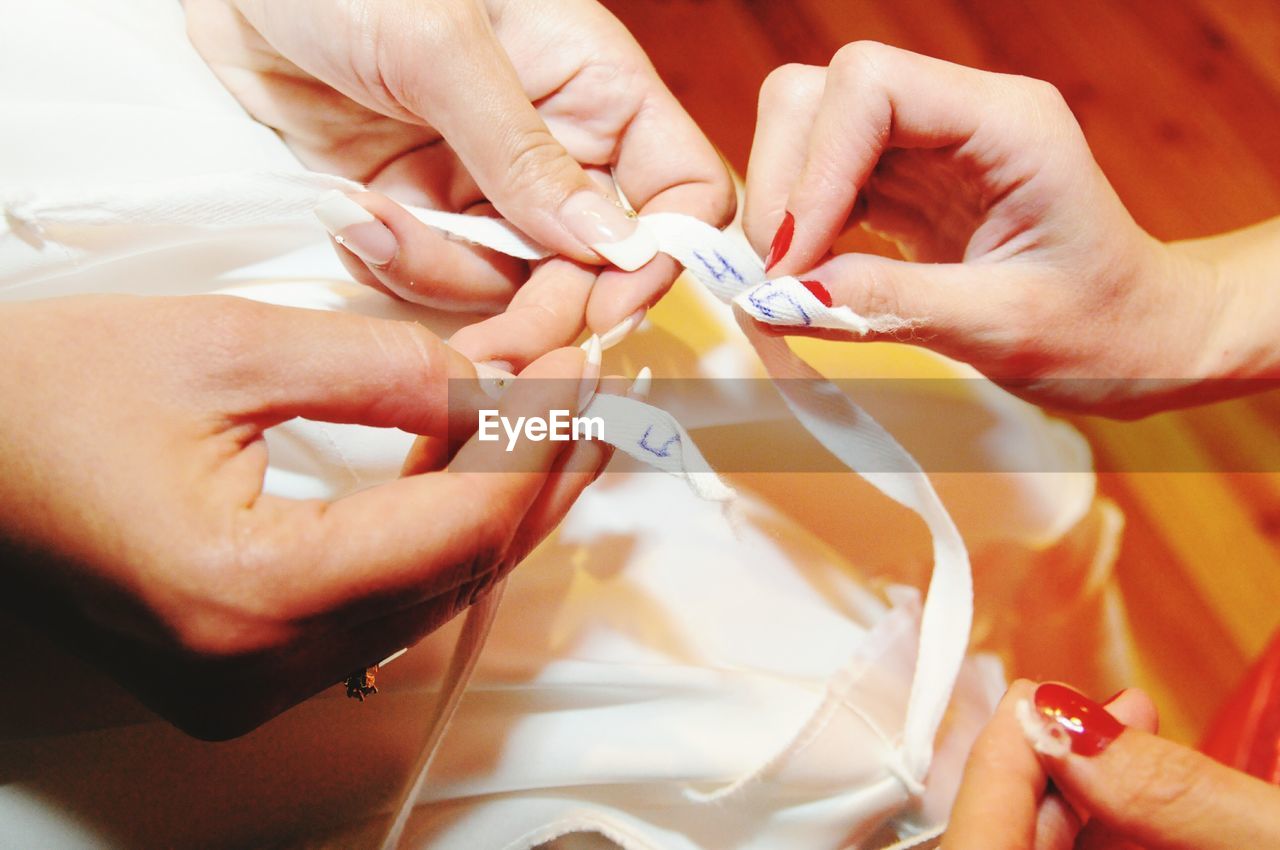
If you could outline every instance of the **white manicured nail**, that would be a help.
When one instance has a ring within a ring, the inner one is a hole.
[[[647,311],[645,308],[641,308],[628,316],[615,326],[601,335],[600,342],[603,350],[608,350],[622,341],[638,326],[645,316]]]
[[[659,252],[656,239],[651,232],[613,201],[593,191],[580,191],[569,198],[561,208],[562,220],[570,231],[600,257],[625,271],[635,271],[651,260]]]
[[[314,209],[315,215],[338,243],[349,250],[367,264],[379,267],[389,264],[398,252],[398,244],[394,233],[364,208],[342,192],[336,190],[327,194]]]
[[[643,399],[647,398],[651,390],[652,378],[652,373],[649,367],[645,366],[638,373],[633,383],[628,392],[631,397],[638,399]]]
[[[489,362],[475,364],[477,379],[483,392],[495,400],[499,400],[515,376],[509,371],[500,368],[501,365],[510,366],[504,361],[487,361]]]
[[[602,350],[599,337],[593,334],[583,347],[587,355],[583,370],[577,411],[583,411],[594,397],[597,389],[601,370]]]

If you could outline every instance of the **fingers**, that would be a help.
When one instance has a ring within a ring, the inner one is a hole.
[[[459,450],[448,472],[412,476],[353,494],[328,505],[264,499],[257,508],[257,542],[272,559],[284,563],[294,574],[285,600],[276,592],[271,601],[297,619],[336,610],[349,612],[360,607],[350,601],[366,600],[377,611],[425,600],[482,577],[501,564],[516,532],[567,444],[561,441],[525,439],[486,442],[474,437]],[[523,417],[547,418],[552,410],[577,412],[582,381],[596,382],[587,371],[585,354],[579,349],[560,349],[541,358],[507,389],[496,409],[511,423]]]
[[[549,130],[528,97],[481,4],[406,4],[395,56],[386,63],[387,86],[407,109],[440,130],[487,198],[509,220],[536,241],[561,254],[586,263],[610,262],[632,271],[652,258],[656,247],[616,203],[604,195]],[[441,51],[429,63],[422,61],[422,44],[436,45]]]
[[[638,325],[647,311],[671,286],[683,269],[671,256],[660,255],[640,270],[630,273],[608,270],[601,273],[589,294],[589,300],[586,306],[586,324],[591,331],[601,336],[607,347],[617,344]]]
[[[1062,746],[1042,744],[1042,762],[1055,783],[1077,805],[1085,808],[1109,829],[1154,850],[1225,850],[1246,847],[1280,846],[1280,789],[1224,766],[1192,750],[1123,724],[1100,706],[1061,686],[1041,685],[1032,699],[1036,717]]]
[[[810,126],[803,124],[791,133],[808,133],[806,156],[785,201],[785,208],[795,218],[791,243],[770,272],[775,275],[794,274],[811,269],[829,250],[853,211],[855,200],[885,149],[892,147],[942,147],[965,144],[997,106],[990,90],[1003,78],[872,42],[856,42],[838,50],[827,72],[820,106]],[[778,190],[795,167],[794,157],[782,155],[776,177],[771,159],[753,158],[753,167],[767,170],[754,181],[769,192],[749,201],[760,209],[753,238],[761,241],[761,227],[769,218],[780,222]],[[771,129],[758,131],[769,139],[769,151],[790,151],[798,142],[773,139],[773,135],[787,130]],[[790,84],[811,90],[813,83],[791,80]]]
[[[646,64],[645,76],[649,94],[620,139],[614,176],[625,197],[642,215],[663,212],[683,213],[720,228],[732,220],[737,205],[734,183],[722,158],[674,97]],[[603,336],[633,314],[654,304],[679,275],[680,267],[667,257],[660,257],[630,274],[606,270],[591,295],[586,322],[592,331]]]
[[[791,235],[781,228],[787,209],[789,196],[804,167],[813,124],[821,104],[827,76],[826,68],[796,64],[780,66],[769,74],[761,88],[756,125],[746,177],[743,223],[744,231],[757,253],[767,258],[766,266],[789,251]]]
[[[945,264],[913,263],[863,254],[844,254],[832,258],[805,274],[806,282],[819,284],[835,307],[843,306],[872,321],[877,329],[863,339],[885,338],[919,344],[982,367],[987,358],[1018,350],[1016,334],[1025,332],[1026,319],[1022,306],[1034,268],[1015,270],[993,264]],[[832,334],[796,327],[773,326],[775,331],[828,337]]]
[[[235,421],[248,421],[261,429],[295,417],[332,422],[397,428],[417,434],[444,434],[448,427],[450,379],[455,393],[468,392],[467,403],[475,407],[489,401],[475,381],[475,369],[469,361],[419,325],[339,313],[279,307],[235,298],[209,298],[208,317],[220,325],[216,340],[224,347],[225,357],[208,356],[214,366],[204,378],[222,395],[226,413]],[[453,407],[458,408],[463,397],[455,395]]]
[[[352,198],[335,191],[316,206],[316,214],[350,261],[346,264],[357,279],[392,293],[408,301],[443,310],[470,312],[494,312],[504,308],[528,274],[528,265],[521,260],[452,239],[419,221],[399,204],[378,193],[363,193]]]
[[[1050,784],[1048,774],[1025,737],[1019,714],[1019,703],[1032,700],[1037,686],[1025,680],[1013,682],[989,723],[976,740],[966,764],[962,785],[947,829],[946,846],[951,850],[1001,850],[1068,850],[1073,846],[1084,817]],[[1138,728],[1153,730],[1157,721],[1151,701],[1138,691],[1122,691],[1107,708]]]
[[[518,372],[548,350],[573,343],[581,333],[586,304],[597,278],[597,268],[581,265],[556,257],[541,264],[516,294],[505,312],[459,330],[450,338],[450,346],[477,362],[498,361],[506,371]]]

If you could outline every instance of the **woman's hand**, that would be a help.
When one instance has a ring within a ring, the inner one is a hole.
[[[1280,789],[1228,768],[1196,752],[1154,736],[1157,715],[1148,697],[1135,690],[1124,691],[1102,707],[1064,686],[1020,681],[1012,686],[972,750],[944,842],[946,850],[1054,850],[1132,847],[1134,842],[1147,850],[1232,850],[1280,846]]]
[[[580,408],[580,385],[594,391],[597,370],[578,349],[556,350],[533,364],[495,401],[484,394],[470,363],[416,324],[262,305],[227,297],[80,297],[0,306],[0,587],[8,605],[87,652],[160,713],[202,738],[236,735],[432,631],[477,600],[551,530],[608,459],[603,444],[520,440],[509,454],[504,443],[472,439],[479,408],[499,408],[509,417]],[[296,501],[263,494],[266,428],[294,417],[393,428],[423,435],[406,465],[406,477],[337,499]]]
[[[889,337],[917,343],[967,362],[1021,395],[1053,405],[1126,416],[1214,395],[1209,378],[1260,376],[1247,351],[1270,345],[1274,367],[1280,355],[1272,341],[1280,304],[1271,287],[1249,290],[1199,254],[1163,245],[1136,225],[1099,169],[1070,110],[1053,86],[1033,79],[982,72],[874,43],[859,42],[839,50],[829,68],[792,65],[774,71],[761,91],[759,120],[747,178],[745,224],[756,249],[770,252],[770,275],[793,275],[822,284],[834,301],[864,315],[891,315],[907,320],[910,330]],[[905,262],[860,254],[830,255],[835,240],[850,224],[860,224],[898,243]],[[815,335],[848,338],[832,331]]]
[[[548,349],[576,339],[586,319],[602,335],[657,299],[677,274],[675,263],[662,256],[634,275],[608,270],[595,281],[603,261],[631,271],[652,258],[654,246],[614,201],[610,167],[628,200],[641,212],[678,211],[718,225],[727,222],[736,207],[732,182],[720,157],[677,102],[622,24],[593,0],[186,0],[190,37],[212,68],[254,117],[277,130],[307,165],[356,179],[402,202],[443,210],[490,214],[494,208],[539,243],[588,268],[566,286],[562,266],[533,276],[525,263],[443,237],[376,193],[358,196],[358,207],[329,210],[325,221],[343,245],[342,254],[356,277],[413,301],[450,309],[491,312],[502,309],[522,285],[529,290],[511,315],[465,334],[467,352],[477,361],[495,359],[519,367]]]

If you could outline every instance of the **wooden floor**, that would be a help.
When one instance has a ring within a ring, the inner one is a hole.
[[[737,170],[745,170],[754,123],[758,88],[769,70],[788,61],[825,65],[836,48],[852,40],[872,39],[981,68],[1041,77],[1059,86],[1081,122],[1102,166],[1139,222],[1159,238],[1172,239],[1212,234],[1280,215],[1280,4],[1272,0],[725,0],[605,0],[646,48],[664,78]],[[1133,424],[1077,420],[1108,469],[1156,469],[1170,455],[1200,459],[1210,472],[1117,472],[1101,475],[1101,490],[1121,507],[1128,521],[1116,576],[1133,629],[1140,683],[1158,698],[1169,735],[1193,741],[1245,667],[1280,624],[1280,476],[1276,448],[1280,441],[1280,395],[1273,394]]]

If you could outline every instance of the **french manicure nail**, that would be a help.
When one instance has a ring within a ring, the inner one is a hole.
[[[1055,724],[1067,733],[1071,751],[1081,756],[1094,756],[1103,752],[1126,728],[1100,705],[1068,687],[1053,683],[1045,683],[1038,686],[1033,699],[1035,711],[1049,723]]]
[[[646,399],[650,393],[652,381],[652,373],[649,367],[645,366],[638,372],[634,381],[628,392],[631,397],[638,399]]]
[[[499,400],[515,376],[510,372],[510,364],[503,361],[488,361],[475,364],[477,379],[483,392],[495,400]]]
[[[643,319],[647,312],[646,308],[641,308],[628,316],[615,326],[599,337],[602,350],[608,350],[622,341],[636,328]]]
[[[785,211],[782,221],[772,241],[766,261],[766,272],[778,263],[789,251],[794,233],[795,222],[794,217],[789,211]]]
[[[570,197],[561,208],[562,219],[570,232],[606,261],[625,271],[635,271],[650,261],[658,252],[657,242],[651,232],[612,201],[602,195],[589,190],[579,192]]]
[[[829,308],[833,307],[833,300],[831,294],[822,283],[812,280],[801,280],[800,283],[825,306]]]
[[[592,335],[583,347],[587,354],[582,374],[580,391],[577,411],[582,412],[593,398],[597,389],[601,369],[602,349],[598,335]]]
[[[395,235],[382,222],[345,194],[335,190],[326,195],[314,209],[315,214],[337,243],[349,250],[367,264],[378,267],[389,265],[398,252],[398,245]]]

